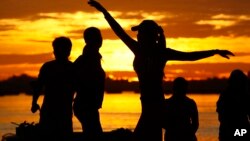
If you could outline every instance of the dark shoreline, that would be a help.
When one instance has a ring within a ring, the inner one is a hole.
[[[14,76],[6,80],[0,81],[0,96],[7,95],[17,95],[21,93],[24,93],[30,95],[32,94],[32,89],[31,85],[36,79],[37,78],[33,77],[32,77],[25,74],[18,76]],[[205,80],[189,80],[189,88],[188,93],[197,94],[204,94],[219,93],[225,89],[227,84],[227,79],[225,78],[221,79],[217,78],[209,78]],[[130,82],[127,80],[114,80],[110,78],[106,78],[105,91],[105,92],[109,94],[116,93],[121,93],[125,91],[136,92],[134,93],[139,93],[139,83],[137,82]],[[164,91],[164,93],[168,94],[172,93],[171,88],[172,90],[172,81],[165,81],[163,85]]]

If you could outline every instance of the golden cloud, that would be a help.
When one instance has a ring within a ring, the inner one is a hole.
[[[196,24],[201,25],[209,25],[214,26],[214,29],[217,30],[227,27],[233,26],[243,21],[248,21],[250,20],[250,16],[244,15],[229,15],[223,14],[220,14],[212,16],[210,20],[201,20],[196,22]]]

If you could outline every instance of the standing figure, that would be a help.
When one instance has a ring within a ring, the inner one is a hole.
[[[194,100],[187,97],[186,95],[188,86],[188,82],[182,77],[179,77],[174,80],[173,85],[173,94],[170,98],[165,100],[164,117],[163,126],[165,130],[165,141],[197,141],[196,135],[195,134],[198,129],[199,124],[198,111],[196,104]]]
[[[40,112],[40,121],[39,119],[40,134],[43,140],[58,140],[66,141],[70,139],[73,132],[72,121],[72,105],[74,92],[73,81],[73,63],[68,60],[71,50],[72,44],[70,39],[66,37],[58,37],[52,42],[54,52],[55,60],[44,63],[40,70],[37,82],[34,86],[34,91],[32,104],[31,111],[34,113],[41,108],[37,103],[37,101],[41,93],[44,92],[44,97],[42,105]]]
[[[248,85],[248,78],[241,70],[237,69],[232,71],[228,80],[228,85],[226,89],[221,93],[219,98],[217,102],[217,111],[220,124],[219,129],[219,140],[222,141],[249,141],[250,139],[250,97]],[[247,133],[243,134],[242,135],[244,128],[246,132]]]
[[[192,52],[183,52],[174,50],[166,47],[165,37],[162,29],[157,23],[152,20],[145,20],[141,22],[138,26],[132,27],[132,31],[138,31],[137,37],[137,41],[128,35],[124,30],[110,14],[100,3],[94,0],[87,2],[95,8],[101,12],[102,12],[105,18],[115,33],[127,46],[134,54],[135,56],[133,63],[134,69],[138,77],[140,90],[142,111],[140,118],[134,131],[134,140],[139,141],[162,141],[162,129],[161,122],[164,99],[164,95],[162,86],[163,82],[164,73],[164,69],[167,61],[172,60],[193,61],[212,56],[218,54],[229,59],[228,55],[233,55],[232,53],[226,50],[215,50]]]
[[[102,106],[103,99],[104,95],[105,77],[105,73],[101,65],[101,61],[102,55],[98,52],[102,44],[102,38],[100,30],[94,27],[89,27],[84,32],[84,39],[87,45],[84,47],[82,55],[79,56],[74,63],[76,75],[76,87],[77,93],[75,98],[73,107],[75,115],[80,122],[82,126],[83,133],[87,140],[96,140],[100,137],[102,133],[102,129],[100,121],[99,110]]]

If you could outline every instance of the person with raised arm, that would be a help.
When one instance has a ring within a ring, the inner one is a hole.
[[[163,82],[164,73],[164,69],[167,61],[175,60],[186,61],[193,61],[213,56],[217,54],[225,58],[229,58],[233,53],[227,50],[211,50],[201,51],[187,52],[183,52],[168,48],[166,48],[165,36],[163,30],[155,21],[151,20],[144,20],[138,25],[132,28],[133,31],[138,31],[137,37],[137,41],[130,37],[103,6],[99,2],[92,0],[87,3],[101,12],[102,12],[105,18],[115,33],[127,46],[134,54],[135,56],[133,63],[134,69],[138,77],[140,90],[142,111],[140,118],[134,131],[134,140],[141,141],[149,140],[156,141],[162,141],[162,118],[164,98],[164,94],[162,86]]]

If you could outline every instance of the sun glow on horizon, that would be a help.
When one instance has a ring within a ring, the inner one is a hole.
[[[0,19],[0,25],[4,30],[0,31],[1,54],[36,54],[49,53],[53,54],[51,43],[55,37],[62,36],[67,36],[71,38],[73,45],[70,60],[73,61],[81,54],[85,44],[82,35],[83,30],[91,26],[99,27],[104,37],[103,45],[100,50],[103,57],[102,62],[103,68],[108,72],[116,72],[122,71],[127,72],[133,72],[133,63],[134,55],[118,37],[106,38],[114,35],[108,24],[101,13],[95,12],[93,13],[77,11],[79,12],[69,13],[64,12],[58,13],[40,13],[32,17],[20,19]],[[231,51],[237,55],[229,60],[216,56],[195,62],[190,62],[170,61],[166,64],[171,65],[210,63],[235,63],[239,62],[244,63],[248,63],[250,59],[250,54],[249,43],[250,37],[246,36],[240,36],[236,37],[234,35],[230,36],[212,36],[203,38],[193,37],[166,38],[168,47],[176,50],[185,51],[192,51],[216,49],[226,49]],[[124,13],[116,11],[111,11],[111,13],[124,28],[128,32],[132,26],[137,25],[145,18],[155,20],[161,24],[164,30],[168,29],[167,19],[175,18],[176,15],[164,12],[149,12],[141,11]],[[195,24],[209,24],[215,27],[222,28],[236,24],[240,21],[250,20],[247,15],[235,16],[222,14],[211,16],[211,20],[205,21],[199,21]],[[32,74],[33,75],[38,73],[39,67],[43,62],[38,63],[40,64],[26,64],[6,65],[0,64],[2,76],[9,72],[13,74],[24,73]],[[215,73],[205,72],[201,70],[193,70],[193,76],[201,77],[202,75],[207,76],[227,74],[224,71]],[[169,77],[175,76],[179,74],[187,73],[190,70],[182,70],[181,68],[175,67],[175,71],[174,68],[167,72]],[[229,25],[222,22],[227,22],[233,22]],[[135,38],[136,34],[134,32],[131,36]],[[115,76],[120,77],[117,72],[115,75]],[[217,22],[213,22],[214,19]]]

